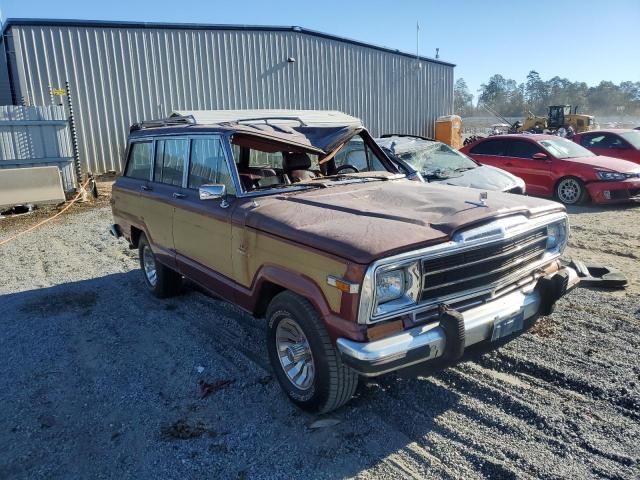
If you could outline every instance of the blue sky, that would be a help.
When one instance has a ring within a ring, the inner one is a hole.
[[[474,95],[481,84],[496,72],[522,83],[530,69],[536,69],[545,80],[556,75],[594,85],[605,79],[618,83],[625,80],[640,81],[640,0],[577,1],[573,0],[540,0],[533,2],[495,0],[487,1],[448,2],[440,0],[399,0],[395,2],[372,0],[324,0],[316,2],[264,0],[221,1],[113,0],[104,1],[76,0],[55,1],[47,0],[0,0],[3,18],[18,17],[151,21],[229,24],[296,25],[414,53],[416,49],[416,21],[420,24],[419,51],[421,55],[434,56],[436,47],[440,47],[440,59],[457,64],[455,78],[464,77]]]

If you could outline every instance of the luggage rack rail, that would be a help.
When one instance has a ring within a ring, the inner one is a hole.
[[[149,128],[156,128],[165,126],[180,125],[195,125],[196,121],[193,115],[184,116],[174,115],[170,117],[157,119],[147,120],[133,124],[130,128],[130,132],[136,131]]]

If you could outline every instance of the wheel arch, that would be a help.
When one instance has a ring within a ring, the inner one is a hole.
[[[563,180],[570,179],[575,179],[579,181],[582,185],[584,189],[583,197],[584,196],[583,200],[588,200],[591,198],[590,193],[588,187],[588,180],[586,180],[578,174],[563,174],[558,178],[554,184],[552,193],[554,198],[558,199],[557,190],[559,185]]]
[[[262,267],[256,276],[255,285],[252,291],[253,302],[250,309],[255,316],[260,318],[265,314],[269,304],[275,296],[284,291],[290,291],[297,294],[306,299],[310,302],[322,317],[325,317],[331,313],[331,309],[327,300],[320,286],[311,278],[296,272],[291,271],[284,268],[273,265],[267,265]]]

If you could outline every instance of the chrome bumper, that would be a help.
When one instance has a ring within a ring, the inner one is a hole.
[[[343,338],[337,339],[337,347],[344,362],[364,376],[375,376],[418,363],[442,357],[447,347],[447,336],[443,327],[437,322],[404,331],[383,339],[370,342],[358,342]],[[579,277],[573,268],[565,267],[560,270],[566,273],[568,280],[562,290],[549,292],[549,289],[538,289],[534,284],[468,310],[461,312],[464,323],[464,348],[492,338],[495,325],[502,320],[518,318],[524,321],[532,319],[545,310],[545,304],[552,305],[559,298],[579,283]],[[557,273],[547,278],[555,277]]]

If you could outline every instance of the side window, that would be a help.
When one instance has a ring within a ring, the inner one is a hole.
[[[129,156],[125,176],[142,180],[149,180],[151,171],[151,163],[152,142],[138,142],[132,143],[129,152]]]
[[[251,149],[249,155],[249,168],[268,168],[283,169],[283,155],[281,151],[273,152],[267,152],[256,150]]]
[[[235,188],[232,181],[231,176],[226,160],[222,143],[219,138],[203,138],[192,140],[188,181],[188,188],[196,189],[202,185],[207,184],[224,184],[228,193],[235,194]]]
[[[470,154],[478,154],[489,155],[506,156],[506,142],[502,140],[489,140],[477,144],[470,149]]]
[[[183,174],[188,153],[188,140],[184,139],[167,139],[156,141],[156,149],[154,173],[154,181],[171,185],[182,186]]]
[[[352,165],[361,172],[368,171],[388,171],[377,157],[358,135],[345,145],[335,156],[335,163],[336,167],[344,165]]]
[[[622,138],[617,135],[607,135],[607,136],[609,140],[609,148],[618,149],[622,149],[629,148],[629,146],[627,142]]]
[[[592,147],[599,148],[605,148],[603,141],[606,137],[603,135],[585,135],[582,139],[581,144],[588,148]]]
[[[539,153],[543,151],[534,144],[529,142],[521,141],[511,141],[509,147],[509,156],[514,157],[527,159],[531,159],[535,153]]]

